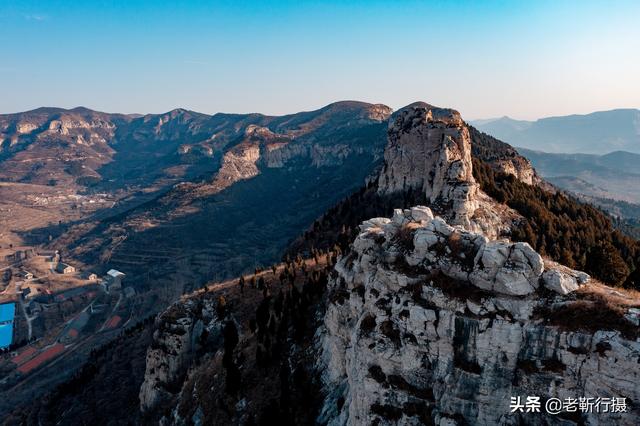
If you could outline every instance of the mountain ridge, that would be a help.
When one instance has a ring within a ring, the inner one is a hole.
[[[625,150],[640,154],[640,109],[622,108],[582,114],[541,118],[533,121],[523,120],[515,120],[505,116],[494,120],[479,120],[475,121],[477,128],[513,145],[555,153],[571,153],[606,154],[613,151]]]

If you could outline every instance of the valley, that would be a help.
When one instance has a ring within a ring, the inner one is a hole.
[[[279,260],[288,244],[330,206],[353,191],[381,164],[388,107],[351,102],[329,105],[321,110],[282,117],[220,114],[212,117],[180,110],[157,116],[124,116],[99,113],[80,108],[72,110],[45,109],[0,118],[3,128],[2,163],[2,233],[0,246],[4,276],[0,303],[16,308],[1,368],[7,373],[0,386],[13,397],[4,399],[0,412],[6,412],[17,402],[27,400],[67,379],[92,350],[107,343],[123,330],[154,315],[184,293],[192,291],[213,280],[220,280]],[[111,270],[123,274],[122,289],[112,285]],[[73,265],[73,270],[62,272],[63,265]]]

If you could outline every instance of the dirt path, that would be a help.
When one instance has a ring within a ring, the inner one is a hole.
[[[22,297],[19,297],[19,304],[22,312],[27,322],[28,328],[28,340],[31,341],[32,335],[32,322],[35,318],[35,316],[33,317],[29,317],[26,311]]]

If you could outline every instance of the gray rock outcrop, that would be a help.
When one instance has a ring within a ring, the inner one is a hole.
[[[156,329],[151,346],[147,349],[145,377],[139,392],[140,409],[143,413],[151,411],[175,397],[179,391],[188,369],[195,357],[197,351],[202,343],[202,337],[205,330],[208,340],[221,343],[221,324],[218,320],[215,311],[214,302],[209,298],[183,300],[175,303],[156,318]]]
[[[478,188],[472,173],[471,149],[469,132],[458,112],[454,110],[435,107],[422,102],[412,104],[396,112],[390,120],[388,130],[388,143],[385,153],[385,166],[379,180],[379,192],[385,194],[397,192],[412,188],[423,192],[432,205],[439,206],[448,211],[448,218],[452,224],[469,225],[470,219],[477,207],[476,196]]]
[[[640,398],[639,371],[640,341],[620,330],[584,328],[579,324],[562,327],[547,323],[544,312],[554,306],[581,309],[583,302],[574,302],[576,288],[590,285],[587,275],[543,260],[528,244],[489,240],[483,235],[451,226],[423,206],[406,210],[397,210],[392,218],[375,218],[364,222],[349,254],[341,258],[336,266],[336,274],[329,284],[329,293],[323,328],[318,335],[322,356],[318,363],[324,381],[326,396],[319,421],[331,425],[358,425],[362,424],[511,425],[636,424],[639,412],[633,402]],[[547,398],[613,397],[626,399],[629,412],[552,415],[541,413],[510,413],[510,398],[539,395],[543,404]]]

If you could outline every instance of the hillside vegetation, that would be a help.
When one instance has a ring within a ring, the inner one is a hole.
[[[525,218],[513,231],[512,239],[527,242],[536,250],[567,266],[586,271],[606,283],[614,285],[638,286],[630,274],[637,267],[640,250],[638,242],[624,235],[614,228],[612,221],[605,213],[590,205],[584,204],[562,192],[548,192],[539,187],[525,184],[511,176],[496,171],[479,159],[474,159],[474,176],[486,193],[498,201],[507,205],[517,211]]]

